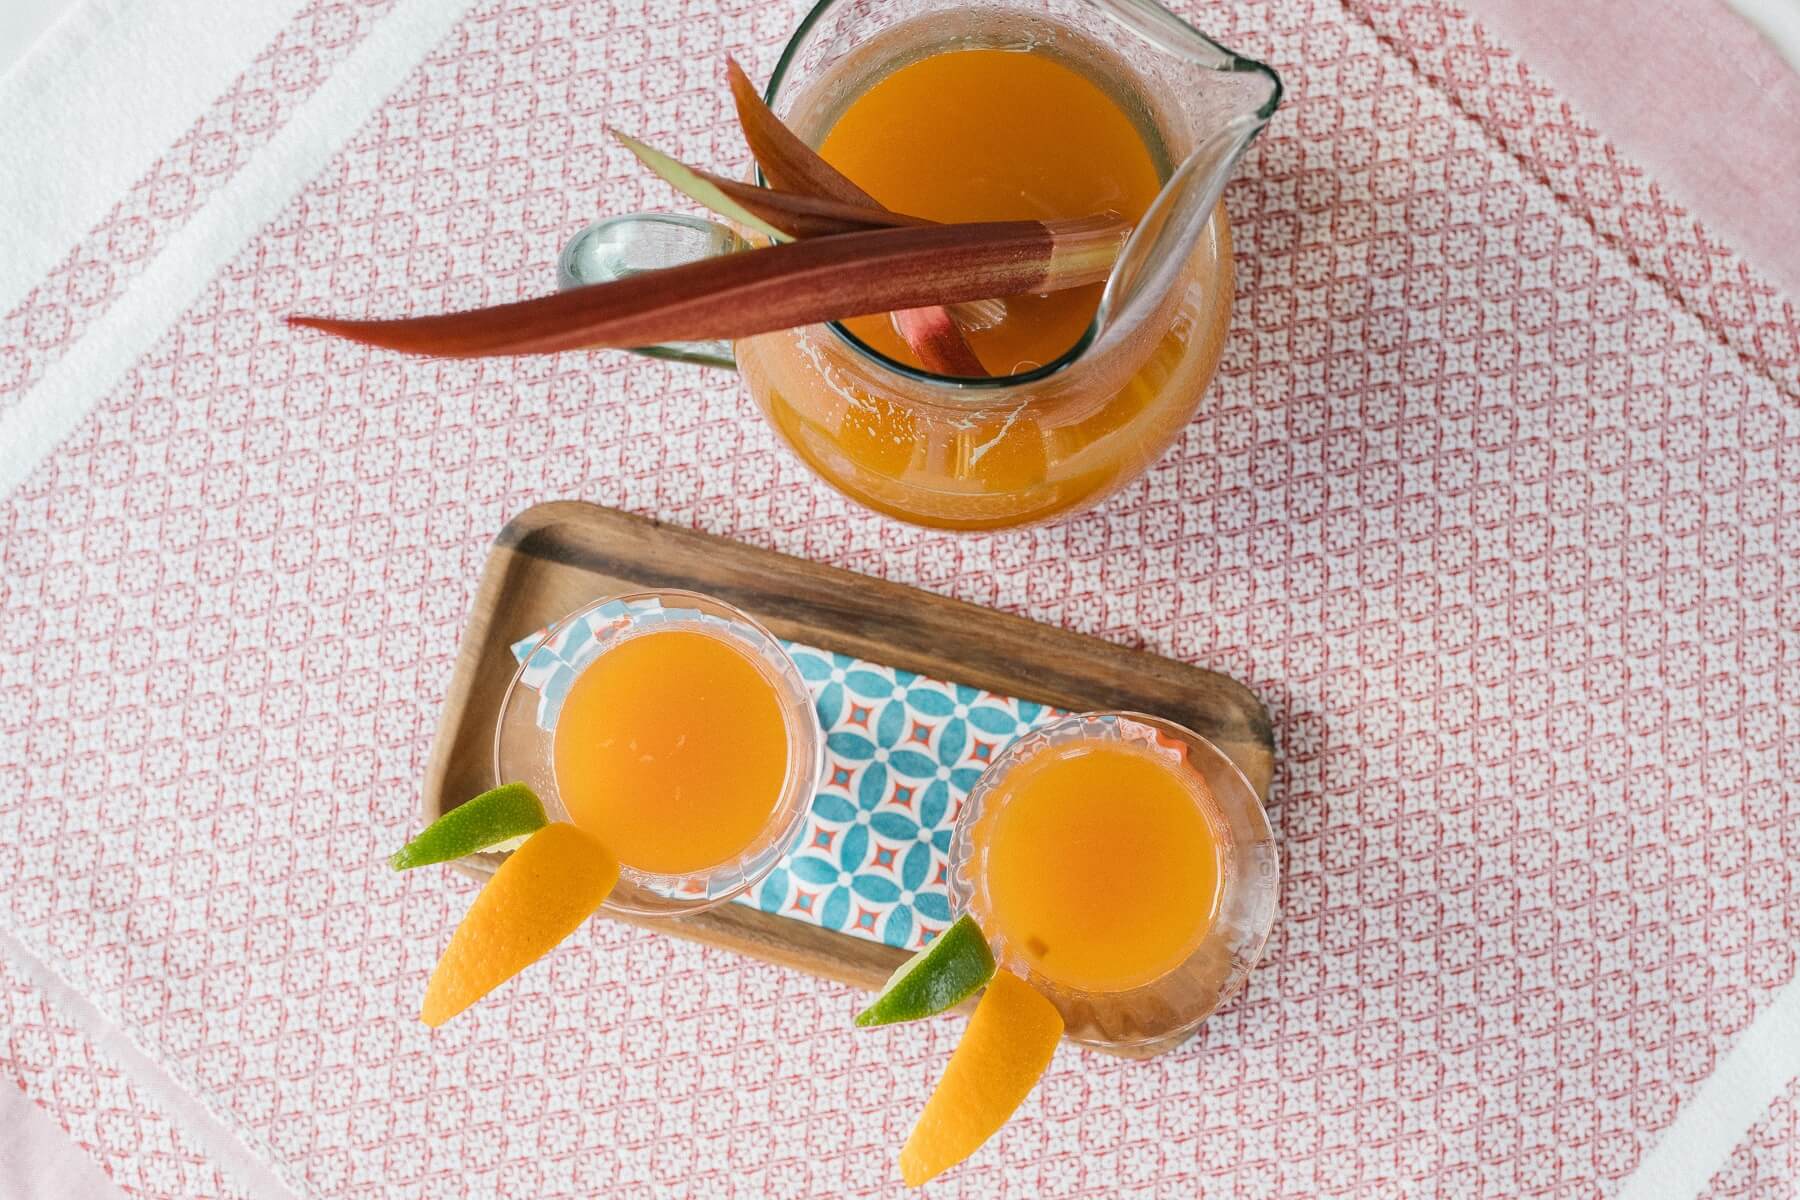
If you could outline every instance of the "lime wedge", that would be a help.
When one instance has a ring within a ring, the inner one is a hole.
[[[546,825],[546,816],[540,800],[526,784],[512,783],[487,791],[447,812],[429,825],[390,858],[391,866],[397,870],[450,861],[478,851],[514,848],[528,835]]]
[[[966,913],[895,971],[873,1002],[854,1019],[858,1027],[871,1027],[931,1017],[952,1008],[982,988],[995,974],[996,964],[988,944],[974,920]]]

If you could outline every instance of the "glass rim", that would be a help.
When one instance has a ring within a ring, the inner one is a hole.
[[[892,358],[857,336],[843,321],[825,322],[828,329],[853,352],[874,366],[915,382],[975,395],[1000,393],[1007,389],[1039,383],[1056,376],[1080,359],[1098,338],[1106,305],[1105,298],[1074,343],[1057,357],[1031,371],[999,376],[975,377],[944,375]],[[1199,40],[1217,54],[1218,62],[1201,65],[1218,73],[1260,73],[1271,83],[1271,94],[1255,115],[1265,123],[1281,103],[1285,87],[1277,71],[1261,61],[1237,54],[1155,0],[1086,0],[1120,26],[1147,40],[1154,40],[1140,22],[1153,22],[1166,26],[1164,31]],[[832,9],[851,0],[816,0],[789,37],[764,90],[764,100],[772,109],[806,38]],[[759,164],[753,164],[755,181],[760,186],[769,186]],[[1172,163],[1170,175],[1160,182],[1165,189],[1180,169]]]
[[[704,615],[744,628],[767,645],[746,644],[745,652],[761,661],[756,664],[778,697],[788,736],[788,762],[780,793],[772,807],[770,823],[740,852],[716,864],[686,872],[657,873],[620,863],[620,882],[653,898],[635,904],[616,887],[601,910],[639,917],[660,917],[696,913],[727,902],[749,890],[778,866],[804,826],[825,760],[825,738],[810,691],[782,641],[749,613],[715,596],[685,588],[650,588],[608,595],[586,602],[547,627],[538,643],[517,664],[503,694],[495,720],[490,765],[496,787],[511,781],[517,773],[503,770],[504,736],[519,692],[540,695],[523,678],[535,655],[575,623],[608,605],[675,602],[694,606]],[[743,872],[728,888],[691,898],[683,894],[691,884],[733,871]],[[543,797],[552,819],[572,820],[555,784],[554,766],[549,770],[553,794]],[[555,724],[541,733],[553,743]],[[766,665],[779,666],[779,675],[762,669]],[[621,641],[647,635],[640,632],[627,634]],[[742,870],[747,861],[756,863],[754,870]]]

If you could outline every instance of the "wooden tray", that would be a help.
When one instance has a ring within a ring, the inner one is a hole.
[[[484,570],[427,767],[421,810],[425,822],[491,786],[492,742],[499,706],[516,664],[510,645],[592,600],[637,589],[679,587],[714,595],[750,613],[778,636],[921,674],[1074,710],[1126,709],[1164,716],[1203,734],[1226,751],[1265,799],[1274,759],[1267,710],[1246,687],[1228,676],[922,591],[589,504],[560,500],[530,508],[500,531]],[[909,952],[733,903],[682,918],[619,918],[870,990],[878,989]],[[493,868],[459,863],[478,875]]]

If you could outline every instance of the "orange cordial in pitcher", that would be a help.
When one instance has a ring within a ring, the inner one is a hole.
[[[901,67],[854,100],[826,135],[820,154],[891,210],[943,221],[1071,218],[1111,211],[1135,223],[1156,196],[1160,182],[1145,141],[1125,111],[1085,74],[1044,55],[1017,51],[973,49],[941,53]],[[1044,295],[1008,298],[1005,319],[995,328],[969,331],[969,342],[992,374],[1007,374],[1045,364],[1073,346],[1096,312],[1103,285],[1098,284]],[[919,365],[885,314],[845,322],[860,337],[889,357]]]
[[[1041,380],[1000,386],[1001,379],[1050,364],[1078,345],[1095,318],[1103,285],[1004,298],[998,325],[963,321],[965,335],[995,383],[968,388],[894,376],[830,335],[783,332],[740,340],[734,353],[750,391],[780,435],[812,469],[862,504],[906,520],[948,528],[995,528],[1042,520],[1080,508],[1142,472],[1167,449],[1191,417],[1218,363],[1232,298],[1229,236],[1221,208],[1181,261],[1114,326],[1103,353],[1085,353]],[[1076,218],[1109,211],[1136,223],[1157,199],[1166,169],[1146,105],[1130,99],[1154,83],[1072,29],[1054,38],[1057,51],[947,48],[921,57],[896,33],[895,68],[864,85],[852,78],[817,81],[794,102],[800,129],[813,107],[835,112],[819,143],[822,155],[882,203],[898,211],[945,221]],[[919,366],[887,314],[844,322],[858,339],[895,362]],[[849,61],[881,61],[881,47],[872,45]],[[838,85],[852,95],[839,113],[831,106]]]

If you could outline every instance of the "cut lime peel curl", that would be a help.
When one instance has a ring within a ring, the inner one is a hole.
[[[542,804],[531,788],[522,783],[512,783],[486,791],[437,818],[388,860],[395,871],[455,860],[477,852],[514,850],[523,844],[526,838],[548,823]]]
[[[991,949],[974,919],[965,914],[899,967],[867,1008],[854,1019],[858,1027],[872,1027],[923,1019],[945,1012],[972,996],[992,979],[997,968]]]

